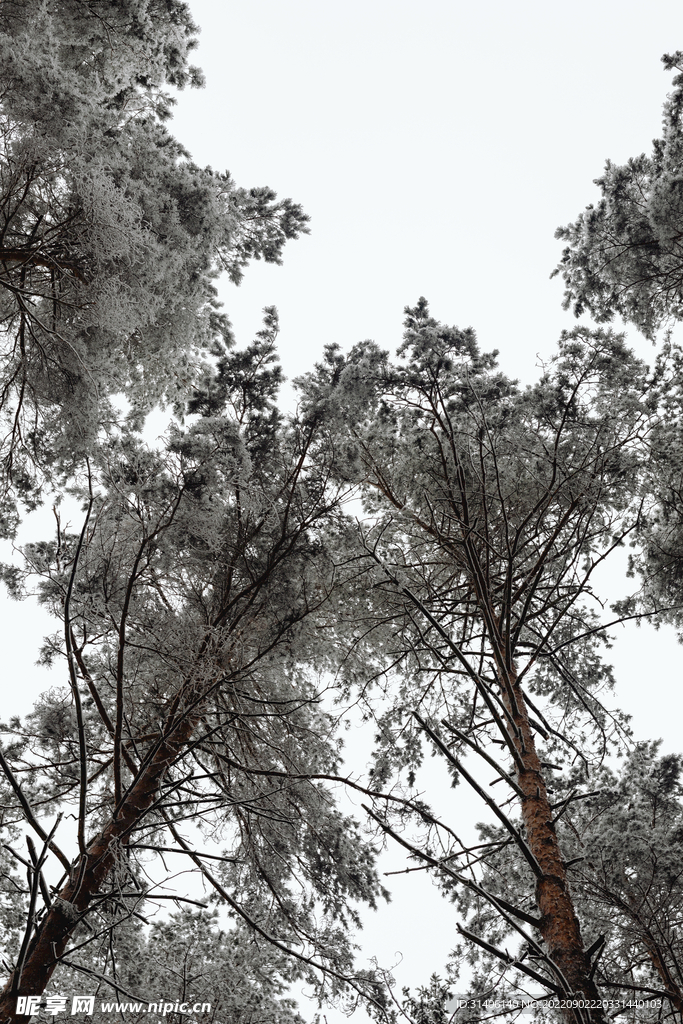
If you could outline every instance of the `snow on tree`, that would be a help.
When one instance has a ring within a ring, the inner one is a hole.
[[[29,507],[39,500],[40,474],[71,468],[116,418],[110,403],[111,394],[124,394],[137,418],[159,402],[183,402],[191,389],[203,356],[230,328],[216,301],[215,277],[225,271],[236,283],[252,258],[279,263],[284,242],[306,230],[307,217],[291,200],[278,201],[270,188],[239,189],[228,174],[197,167],[165,126],[173,101],[164,88],[201,84],[201,74],[187,63],[197,31],[185,2],[49,2],[5,3],[0,12],[0,316],[2,327],[0,406],[5,504],[4,534],[11,533],[16,521],[12,497],[18,493]]]
[[[231,913],[243,921],[254,938],[292,959],[299,975],[335,990],[350,986],[371,1000],[377,995],[371,979],[354,970],[350,938],[360,901],[374,906],[382,891],[374,869],[374,854],[354,821],[339,812],[321,776],[338,774],[340,755],[333,716],[321,710],[318,673],[336,663],[339,633],[322,640],[318,626],[348,572],[339,558],[340,494],[329,486],[329,468],[307,458],[318,428],[283,419],[273,404],[280,376],[274,361],[272,332],[266,329],[247,352],[225,353],[215,374],[195,400],[211,409],[187,428],[171,427],[161,451],[150,449],[129,431],[101,445],[81,486],[84,508],[82,529],[74,532],[57,519],[56,539],[24,548],[25,566],[5,574],[17,594],[31,587],[62,624],[44,648],[44,659],[67,658],[70,687],[45,693],[29,716],[9,723],[0,762],[10,791],[12,812],[31,830],[40,854],[29,870],[24,933],[0,1002],[2,1019],[13,1019],[17,996],[43,993],[58,966],[93,971],[79,960],[81,948],[100,941],[146,905],[186,898],[164,884],[174,869],[194,870]],[[49,893],[44,879],[57,863],[62,873]],[[219,842],[219,854],[207,853],[203,841],[213,835]],[[60,812],[49,836],[39,819]],[[117,988],[110,971],[95,972]],[[67,847],[66,835],[71,820],[76,821]]]
[[[405,340],[394,363],[371,343],[360,344],[347,357],[330,347],[325,363],[301,380],[310,422],[326,422],[339,480],[356,481],[364,493],[368,520],[361,551],[375,567],[376,591],[361,623],[384,664],[388,707],[378,719],[378,752],[373,777],[374,817],[379,825],[445,880],[488,906],[490,917],[476,914],[474,927],[462,930],[465,938],[561,998],[598,1001],[589,943],[584,943],[572,890],[571,861],[556,829],[555,774],[575,764],[599,764],[624,727],[603,708],[598,692],[612,681],[594,647],[605,631],[595,613],[594,571],[634,530],[639,512],[632,485],[640,477],[648,419],[646,369],[614,334],[580,329],[562,336],[558,352],[536,385],[523,390],[497,370],[494,356],[480,353],[473,332],[445,327],[430,316],[425,300],[406,312]],[[411,789],[424,738],[443,755],[455,781],[472,785],[502,825],[503,835],[472,851],[457,838],[458,828],[415,799]],[[524,882],[519,892],[487,890],[471,870],[510,845],[524,867]],[[506,798],[490,795],[463,758],[478,754],[481,768],[496,773]],[[405,839],[398,826],[410,805],[430,833],[421,844]],[[530,957],[508,955],[496,940],[508,933],[530,949]],[[583,1011],[568,1008],[564,1016],[573,1021],[588,1019]],[[607,1019],[598,1002],[589,1019]],[[405,769],[403,797],[393,788]],[[519,820],[506,805],[517,805]]]
[[[302,407],[290,418],[278,411],[277,314],[270,307],[254,344],[239,352],[216,298],[215,278],[224,271],[236,283],[252,258],[279,262],[284,243],[307,229],[302,209],[265,188],[241,189],[226,175],[197,167],[167,129],[172,89],[202,82],[189,60],[197,29],[179,0],[29,0],[0,8],[0,420],[2,424],[2,532],[11,537],[23,506],[35,507],[46,480],[79,495],[84,517],[76,530],[56,513],[55,537],[23,549],[23,564],[2,570],[14,596],[36,594],[60,624],[41,652],[45,663],[63,660],[68,686],[45,693],[26,717],[6,723],[0,753],[3,847],[0,853],[0,955],[7,971],[0,1016],[15,1020],[17,996],[51,991],[65,979],[86,977],[122,996],[154,1001],[155,989],[211,993],[215,1021],[299,1021],[286,987],[305,978],[323,996],[355,991],[380,1019],[392,1019],[379,976],[354,968],[352,937],[361,906],[381,898],[374,848],[355,821],[337,810],[329,783],[346,783],[365,794],[371,819],[435,875],[466,919],[461,933],[480,972],[474,985],[534,983],[552,996],[596,1004],[563,1008],[566,1021],[603,1024],[605,994],[663,992],[666,1015],[681,1014],[679,923],[680,758],[658,759],[654,745],[635,748],[619,778],[602,765],[606,753],[629,737],[625,723],[601,702],[614,680],[599,651],[606,633],[593,583],[596,568],[631,536],[641,538],[644,591],[614,614],[680,617],[680,354],[669,345],[651,375],[611,330],[567,332],[537,384],[523,390],[479,350],[474,333],[438,324],[423,300],[406,312],[406,333],[396,361],[367,341],[344,356],[335,346],[302,382]],[[605,321],[617,312],[649,334],[683,310],[678,222],[683,55],[665,59],[680,70],[653,157],[606,169],[602,202],[562,232],[567,301]],[[425,745],[441,755],[454,785],[471,785],[497,820],[472,848],[414,792]],[[379,730],[371,780],[343,777],[336,718],[321,706],[325,678],[360,700]],[[437,977],[399,1010],[421,1021],[445,1018],[449,986]],[[159,402],[181,414],[157,449],[141,440],[142,417]],[[170,886],[178,865],[193,872],[211,895],[203,901]],[[358,529],[344,504],[360,492],[367,521]],[[221,904],[232,920],[194,911],[195,902]],[[181,908],[170,920],[152,917],[169,900]],[[492,791],[471,763],[496,776]],[[418,838],[402,830],[410,820],[421,824]]]
[[[590,780],[594,796],[575,802],[563,827],[567,842],[582,859],[576,866],[574,885],[578,904],[591,939],[600,946],[596,976],[599,984],[628,1002],[630,992],[640,1000],[659,997],[664,1002],[664,1013],[654,1008],[637,1007],[629,1014],[633,1021],[659,1020],[665,1015],[674,1020],[683,1010],[683,947],[680,941],[683,873],[679,848],[683,837],[683,812],[680,755],[658,756],[658,743],[639,743],[633,748],[618,775],[604,767]]]
[[[590,204],[573,224],[559,229],[555,236],[568,243],[554,274],[561,274],[565,283],[565,308],[572,308],[577,316],[586,311],[598,322],[608,322],[617,314],[652,339],[661,326],[683,318],[683,181],[681,177],[681,158],[683,154],[683,50],[662,58],[665,68],[682,72],[673,79],[673,89],[664,107],[662,137],[654,140],[652,155],[641,154],[620,167],[608,160],[603,176],[595,181],[602,194],[597,205]]]

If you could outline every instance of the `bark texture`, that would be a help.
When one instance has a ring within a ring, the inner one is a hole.
[[[591,976],[591,966],[584,947],[580,927],[569,889],[567,874],[553,820],[553,814],[548,794],[542,765],[537,750],[523,691],[514,671],[506,672],[501,688],[503,701],[514,725],[513,737],[521,763],[517,768],[517,781],[523,795],[520,799],[522,816],[528,844],[540,868],[536,883],[536,902],[541,915],[539,928],[550,957],[560,972],[568,990],[567,995],[590,1001],[600,1000],[601,996]],[[574,1024],[578,1021],[589,1021],[600,1024],[606,1020],[604,1011],[598,1006],[579,1013],[568,1007],[565,1012],[566,1019]]]
[[[679,1020],[683,1020],[683,993],[680,987],[673,978],[672,974],[658,943],[648,929],[644,936],[644,942],[652,963],[660,978],[669,999],[679,1014]]]
[[[4,1024],[27,1019],[16,1014],[17,997],[21,995],[39,995],[44,991],[77,925],[91,903],[101,892],[116,863],[119,852],[132,833],[141,824],[154,801],[165,772],[191,737],[198,719],[190,716],[180,720],[164,739],[146,766],[141,769],[125,794],[118,814],[112,816],[108,824],[88,844],[85,859],[79,858],[75,861],[70,877],[53,901],[49,910],[30,943],[20,978],[13,972],[0,996],[0,1021]]]

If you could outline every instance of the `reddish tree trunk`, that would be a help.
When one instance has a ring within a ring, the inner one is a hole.
[[[674,980],[665,958],[658,943],[647,928],[644,932],[643,939],[652,963],[660,978],[667,993],[669,999],[681,1016],[679,1019],[683,1020],[683,994],[680,988]]]
[[[164,773],[191,737],[196,724],[196,716],[180,722],[163,742],[151,760],[134,781],[118,813],[89,844],[86,853],[86,863],[79,886],[82,864],[80,859],[76,861],[69,879],[59,893],[30,943],[18,985],[14,971],[0,995],[0,1022],[26,1021],[26,1017],[16,1015],[17,996],[22,995],[39,995],[43,993],[78,923],[78,917],[86,911],[90,903],[101,891],[116,862],[120,846],[140,824],[154,801]]]
[[[541,915],[539,928],[550,957],[559,969],[569,989],[568,996],[593,1001],[601,998],[590,974],[590,963],[585,951],[579,924],[569,890],[565,865],[562,858],[541,763],[537,751],[523,691],[514,671],[508,673],[508,685],[501,685],[503,701],[518,731],[512,735],[524,769],[517,768],[517,781],[523,794],[521,798],[521,814],[528,844],[542,872],[536,881],[536,902]],[[568,1008],[565,1012],[566,1019],[574,1024],[578,1021],[590,1021],[601,1024],[606,1020],[603,1008],[595,1007],[578,1013]]]

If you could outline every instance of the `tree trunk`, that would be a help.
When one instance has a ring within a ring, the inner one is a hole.
[[[56,897],[29,945],[20,978],[13,972],[0,995],[0,1022],[4,1023],[27,1019],[16,1015],[17,996],[42,994],[67,946],[69,940],[91,901],[99,895],[116,862],[121,845],[140,824],[154,801],[164,773],[190,739],[197,721],[196,716],[188,717],[179,722],[132,784],[119,811],[88,845],[83,868],[81,857],[75,863],[69,879]]]
[[[517,767],[517,782],[524,795],[520,798],[522,820],[525,827],[527,843],[542,872],[536,881],[536,902],[541,915],[539,928],[550,957],[559,970],[568,989],[567,996],[589,1001],[600,1000],[600,995],[590,973],[590,963],[585,951],[579,924],[569,890],[565,865],[562,858],[541,763],[537,752],[524,695],[513,668],[501,686],[503,702],[515,726],[513,737],[523,768]],[[565,1018],[573,1024],[578,1021],[602,1024],[606,1019],[603,1009],[598,1006],[578,1012],[569,1008],[564,1009]]]
[[[648,927],[643,932],[643,940],[653,965],[662,982],[672,1006],[678,1011],[679,1020],[683,1020],[683,994],[680,987],[674,980],[668,965],[658,943],[652,935]]]

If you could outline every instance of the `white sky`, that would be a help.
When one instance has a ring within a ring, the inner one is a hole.
[[[443,0],[232,0],[189,0],[203,32],[195,61],[206,71],[207,89],[182,93],[171,129],[199,163],[230,170],[240,185],[268,185],[302,203],[312,219],[312,236],[287,244],[284,267],[252,266],[239,290],[227,285],[221,292],[241,343],[251,340],[265,304],[277,304],[281,317],[281,357],[289,378],[308,369],[329,341],[346,347],[366,337],[394,349],[401,339],[402,308],[424,294],[439,320],[476,328],[483,349],[499,348],[502,368],[525,381],[533,379],[538,355],[549,356],[560,331],[575,322],[561,307],[562,283],[548,278],[562,251],[552,234],[599,195],[592,183],[608,157],[620,163],[648,148],[659,129],[661,105],[671,80],[660,64],[661,54],[683,46],[681,5],[671,0],[575,0],[571,3]],[[619,686],[617,702],[637,716],[639,737],[664,736],[667,749],[682,749],[678,737],[681,706],[681,651],[668,631],[624,629],[613,654]],[[401,983],[426,983],[432,970],[439,970],[455,939],[453,911],[431,891],[400,880],[392,908],[367,922],[364,953],[404,951]],[[2,603],[5,634],[20,641],[7,645],[4,718],[46,685],[44,672],[33,668],[39,635],[55,627],[31,608]],[[643,357],[652,358],[652,347],[632,331],[630,341]],[[456,818],[465,814],[459,787],[453,797]]]
[[[483,348],[499,347],[504,368],[527,379],[533,375],[537,352],[549,353],[560,330],[574,322],[561,308],[561,282],[547,280],[562,251],[553,234],[599,194],[591,181],[600,174],[606,157],[621,161],[646,149],[659,130],[661,105],[671,77],[660,65],[661,54],[683,44],[676,30],[683,20],[680,3],[653,1],[645,7],[629,2],[464,2],[460,0],[344,0],[241,0],[225,3],[189,0],[202,31],[197,61],[207,74],[207,89],[182,93],[172,127],[199,163],[230,170],[241,185],[267,184],[302,203],[312,219],[312,235],[287,246],[284,267],[252,266],[240,290],[225,290],[226,306],[245,342],[258,325],[261,306],[275,302],[281,311],[281,355],[290,376],[310,366],[326,341],[347,345],[369,336],[389,348],[399,343],[403,307],[426,294],[438,319],[477,329]]]

